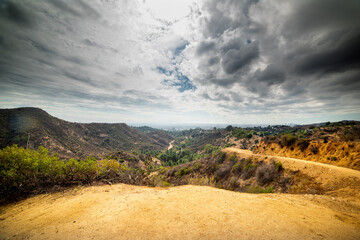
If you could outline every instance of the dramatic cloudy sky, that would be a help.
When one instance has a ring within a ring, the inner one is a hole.
[[[36,0],[0,0],[0,108],[31,106],[43,108],[51,114],[70,121],[87,122],[116,122],[156,124],[195,123],[267,124],[284,123],[304,123],[350,119],[360,120],[360,0],[273,0],[206,0],[202,1],[192,0]]]

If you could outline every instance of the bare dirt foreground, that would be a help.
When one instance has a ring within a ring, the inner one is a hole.
[[[318,176],[317,180],[332,187],[334,182],[344,182],[345,186],[334,184],[337,188],[334,194],[320,195],[270,194],[254,194],[240,193],[203,186],[186,186],[167,188],[154,188],[134,186],[122,184],[89,187],[69,190],[61,193],[41,195],[4,207],[0,208],[0,239],[360,239],[360,221],[359,172],[354,170],[335,167],[323,164],[319,165],[315,163],[286,158],[282,159],[283,166],[295,169],[303,169]],[[248,151],[237,151],[238,154],[253,154]],[[345,191],[348,195],[341,193],[350,186],[351,191]],[[233,148],[224,150],[234,152]]]
[[[77,191],[38,196],[5,208],[1,212],[0,231],[2,239],[179,239],[360,239],[359,204],[353,205],[346,200],[324,196],[276,194],[251,194],[239,193],[201,186],[185,186],[163,189],[133,186],[121,184],[109,186],[88,187]]]

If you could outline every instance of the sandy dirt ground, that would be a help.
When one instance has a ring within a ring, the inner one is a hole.
[[[154,188],[118,184],[74,189],[59,193],[40,195],[17,203],[0,208],[0,239],[159,239],[360,239],[360,199],[358,194],[349,196],[327,195],[255,194],[240,193],[203,186],[184,186],[168,188]],[[286,162],[294,168],[305,167],[309,169],[313,168],[324,176],[318,179],[330,182],[333,177],[325,179],[325,174],[341,177],[344,173],[344,179],[357,178],[359,172],[349,169],[335,168],[324,166],[312,165],[305,163],[284,159],[284,166]],[[239,154],[253,154],[250,152],[239,152]]]
[[[1,209],[0,220],[0,233],[1,239],[360,239],[360,202],[350,202],[346,199],[315,195],[263,194],[253,194],[239,193],[202,186],[185,186],[163,189],[133,186],[121,184],[86,188],[48,195],[41,195]]]

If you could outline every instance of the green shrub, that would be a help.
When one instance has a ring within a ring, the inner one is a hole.
[[[202,163],[198,163],[200,162],[196,163],[195,164],[195,169],[198,170],[202,167]]]
[[[228,143],[224,145],[223,148],[226,148],[236,146],[236,144],[234,143]]]
[[[224,162],[226,158],[226,153],[224,152],[220,152],[216,155],[217,161],[216,159],[217,163],[221,163],[220,164]]]
[[[283,166],[281,162],[274,162],[274,164],[277,170],[279,171],[283,169]]]
[[[242,169],[242,163],[241,165],[240,161],[238,161],[233,165],[232,170],[233,173],[237,173],[237,174],[241,173]]]
[[[181,177],[189,173],[190,171],[190,169],[186,168],[181,168],[180,170],[175,173],[175,174],[177,177]]]
[[[300,149],[301,151],[305,151],[308,147],[310,144],[309,140],[301,139],[299,140],[298,140],[296,144]]]
[[[210,144],[206,144],[204,147],[205,153],[207,154],[216,153],[220,150],[219,147],[214,146]]]
[[[237,161],[237,157],[235,153],[234,153],[228,157],[227,160],[231,162],[236,162]]]
[[[289,133],[287,134],[282,135],[281,140],[281,145],[289,147],[293,145],[294,143],[295,145],[296,140],[296,136],[292,135],[294,134]]]
[[[39,188],[47,187],[57,185],[69,186],[67,185],[90,183],[95,180],[104,178],[109,179],[119,176],[125,172],[133,171],[132,170],[113,159],[106,159],[99,161],[97,159],[90,157],[80,161],[75,159],[63,160],[59,159],[57,155],[49,155],[47,148],[41,147],[37,150],[29,150],[13,145],[0,150],[0,196],[5,198],[17,193],[27,193]]]
[[[253,165],[252,162],[250,162],[245,166],[245,170],[248,170],[253,168],[257,166],[255,165]]]

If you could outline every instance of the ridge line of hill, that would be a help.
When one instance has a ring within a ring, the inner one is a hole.
[[[166,148],[173,137],[164,131],[159,131],[148,133],[144,133],[137,129],[131,127],[124,123],[83,123],[69,122],[52,116],[45,111],[39,108],[25,107],[27,108],[4,109],[0,109],[0,148],[14,144],[24,147],[28,147],[32,149],[36,149],[40,146],[44,146],[52,152],[57,152],[60,157],[67,158],[73,157],[82,158],[89,156],[99,157],[114,151],[124,150],[128,151],[133,150],[160,150]]]

